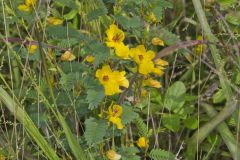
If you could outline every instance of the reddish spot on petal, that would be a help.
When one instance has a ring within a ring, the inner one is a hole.
[[[103,76],[103,81],[108,81],[109,79],[110,78],[106,75]]]
[[[138,56],[140,61],[142,61],[144,59],[143,55],[140,55]]]

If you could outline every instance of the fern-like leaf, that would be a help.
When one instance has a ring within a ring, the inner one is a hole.
[[[144,122],[140,117],[138,117],[134,120],[136,121],[134,122],[138,130],[139,135],[144,137],[148,137],[148,131],[147,126]]]
[[[154,160],[175,160],[175,155],[172,153],[171,152],[160,149],[152,149],[150,153],[150,157]]]
[[[85,121],[86,132],[85,130],[84,136],[86,140],[88,145],[98,144],[99,142],[103,141],[103,137],[105,136],[107,128],[107,126],[105,122],[101,120],[97,120],[94,118],[90,118]]]

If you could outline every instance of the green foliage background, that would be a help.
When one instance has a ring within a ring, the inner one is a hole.
[[[18,7],[24,0],[0,0],[1,4],[0,11],[0,132],[0,159],[75,159],[79,160],[98,159],[107,159],[106,151],[113,149],[119,154],[123,160],[138,160],[142,159],[165,160],[188,159],[210,159],[240,160],[239,129],[240,112],[239,108],[240,62],[239,42],[240,20],[240,3],[236,0],[207,0],[203,1],[151,0],[70,0],[38,1],[36,6],[29,12],[21,12]],[[149,50],[154,50],[158,56],[169,62],[169,66],[162,77],[156,78],[163,86],[159,89],[143,86],[143,75],[136,74],[134,69],[135,65],[133,61],[124,60],[116,57],[113,50],[107,47],[105,43],[106,31],[111,24],[117,24],[124,32],[126,36],[125,42],[130,48],[142,44]],[[105,96],[103,87],[95,77],[95,71],[104,64],[110,64],[114,70],[126,70],[129,81],[136,75],[136,78],[128,89],[120,95]],[[121,130],[110,124],[107,118],[101,116],[106,114],[108,106],[120,102],[123,109],[122,120],[125,129]],[[66,50],[70,50],[77,58],[71,62],[63,62],[60,57]],[[62,25],[49,25],[45,19],[50,16],[64,20]],[[137,141],[140,136],[149,139],[149,146],[145,148],[138,147]],[[165,46],[154,46],[150,41],[155,37],[164,40]],[[28,48],[29,42],[38,43],[38,48],[33,54],[29,54]],[[88,56],[94,56],[94,63],[89,63],[84,59]],[[201,34],[203,41],[194,42]],[[197,53],[197,48],[201,45],[202,49],[201,53]],[[121,103],[121,96],[125,96]]]

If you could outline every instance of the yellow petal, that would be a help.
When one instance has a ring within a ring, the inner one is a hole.
[[[115,52],[117,56],[124,59],[128,59],[129,57],[129,47],[125,45],[122,43],[118,44],[116,44],[115,47]]]
[[[169,63],[168,62],[163,60],[159,58],[154,61],[156,65],[165,66],[169,65]]]
[[[152,72],[156,75],[158,76],[162,76],[164,72],[163,71],[163,67],[159,66],[158,66],[154,68]]]
[[[113,24],[111,25],[110,25],[109,29],[106,30],[107,37],[106,38],[106,42],[107,46],[111,48],[112,47],[116,48],[115,47],[116,45],[122,43],[125,37],[125,36],[124,32],[120,29],[114,24]]]
[[[113,95],[117,93],[121,93],[122,92],[119,88],[119,85],[113,81],[114,82],[109,82],[109,83],[102,85],[104,86],[105,94],[106,95],[111,96],[109,95]]]
[[[139,70],[138,68],[139,73],[144,74],[142,75],[146,75],[150,73],[154,70],[154,65],[152,61],[146,61],[140,64],[139,65]]]
[[[63,20],[60,19],[55,17],[48,17],[47,20],[48,24],[55,25],[59,25],[63,24]]]
[[[144,82],[144,85],[151,87],[157,88],[161,88],[161,83],[158,81],[151,78],[146,79],[148,80],[144,80],[143,84]]]
[[[122,72],[116,71],[113,72],[113,77],[117,82],[119,86],[124,86],[122,87],[128,88],[129,84],[129,81],[126,79],[125,74],[126,74],[125,71],[120,71]]]
[[[148,140],[144,137],[140,137],[137,142],[137,144],[140,148],[144,148],[148,147]]]
[[[112,71],[109,65],[104,65],[102,68],[97,70],[96,72],[96,76],[99,80],[102,85],[104,86],[105,94],[106,95],[111,95],[122,92],[119,87],[121,86],[126,87],[128,87],[128,80],[124,77],[125,73],[126,72]]]
[[[154,37],[151,42],[152,42],[153,46],[154,45],[164,46],[164,41],[158,38],[159,37]]]
[[[34,53],[37,48],[37,45],[30,45],[28,49],[29,53],[32,54]]]
[[[118,117],[120,117],[122,114],[122,107],[119,105],[111,105],[110,107],[109,105],[108,112],[109,116]]]
[[[120,160],[121,159],[121,155],[117,154],[114,150],[110,150],[108,151],[107,151],[106,155],[109,160]]]
[[[36,4],[37,0],[25,0],[25,5],[30,6],[28,7],[33,6]]]
[[[147,17],[147,18],[150,22],[155,23],[157,20],[154,13],[152,11]]]
[[[25,12],[29,12],[31,9],[32,8],[26,5],[22,4],[18,6],[18,9],[21,11]]]
[[[76,56],[70,52],[68,51],[65,52],[65,53],[61,55],[61,60],[64,61],[72,61],[76,59]]]
[[[94,62],[95,59],[94,56],[89,55],[89,56],[86,57],[85,60],[90,63]]]
[[[123,124],[122,126],[121,118],[117,117],[115,117],[111,116],[109,119],[109,121],[116,125],[118,129],[121,129],[119,130],[123,129]]]
[[[152,60],[155,56],[155,52],[151,50],[150,50],[146,52],[147,60]]]

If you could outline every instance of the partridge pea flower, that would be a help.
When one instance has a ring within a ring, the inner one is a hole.
[[[111,117],[110,116],[109,121],[116,125],[119,130],[123,129],[123,127],[122,123],[121,118],[117,117]]]
[[[34,53],[37,48],[37,45],[30,45],[28,49],[29,53],[32,54]]]
[[[148,146],[148,140],[144,137],[140,137],[137,142],[138,147],[143,148],[147,148]]]
[[[37,0],[25,0],[25,3],[24,4],[20,4],[18,7],[19,10],[22,11],[27,12],[31,10],[34,5],[35,7]]]
[[[108,47],[113,48],[117,47],[115,46],[122,43],[123,43],[124,37],[125,39],[125,36],[124,32],[120,29],[114,24],[110,25],[109,29],[106,30],[106,35],[107,35],[106,39],[106,43]]]
[[[69,51],[65,51],[67,52],[63,52],[65,53],[61,55],[61,60],[64,61],[72,61],[76,59],[76,56],[70,52]]]
[[[55,17],[48,17],[47,20],[48,24],[55,25],[59,25],[63,24],[63,20],[60,19]]]
[[[121,86],[127,88],[128,88],[129,84],[128,80],[124,77],[126,73],[124,72],[126,71],[120,71],[122,72],[116,71],[112,71],[109,65],[104,65],[102,68],[97,70],[96,72],[96,76],[99,80],[102,85],[104,86],[105,94],[106,95],[113,95],[117,93],[121,93],[122,91],[119,87]]]
[[[121,159],[121,155],[117,154],[114,150],[108,150],[106,153],[107,158],[110,160],[120,160]]]
[[[128,59],[129,57],[129,47],[125,45],[122,43],[118,44],[116,44],[115,47],[115,52],[117,56],[124,59]]]
[[[154,37],[151,42],[152,42],[153,46],[154,45],[164,46],[164,41],[156,37]]]
[[[154,62],[156,66],[153,71],[153,73],[157,75],[158,76],[162,76],[164,72],[163,71],[165,68],[164,67],[169,65],[167,61],[162,60],[162,59],[159,58],[154,61]]]
[[[94,56],[90,55],[89,55],[84,59],[89,63],[93,63],[95,59]]]
[[[146,86],[157,88],[161,88],[161,83],[158,81],[151,78],[149,78],[145,80],[144,79],[143,84]]]
[[[155,55],[156,54],[152,51],[151,50],[147,51],[146,50],[144,46],[145,45],[139,45],[135,48],[130,49],[130,55],[138,65],[139,66],[138,70],[140,74],[146,75],[150,73],[154,70],[154,64],[152,60],[154,59]]]
[[[123,129],[123,127],[122,122],[120,117],[122,114],[122,107],[119,105],[110,105],[108,109],[108,113],[109,121],[116,125],[118,129]]]
[[[122,107],[119,105],[111,105],[110,107],[109,105],[108,112],[109,116],[120,117],[122,114]]]

